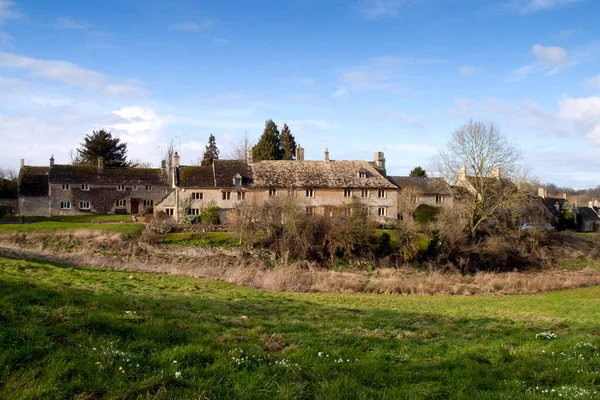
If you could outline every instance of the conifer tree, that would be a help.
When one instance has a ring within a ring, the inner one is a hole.
[[[293,160],[295,157],[296,147],[297,147],[294,136],[292,135],[288,125],[284,123],[284,125],[280,135],[281,151],[283,160]]]
[[[219,156],[219,151],[216,145],[216,141],[214,135],[211,133],[209,137],[209,140],[204,153],[203,158],[201,162],[201,166],[208,166],[212,165],[213,160],[218,160]]]
[[[282,155],[280,139],[280,134],[276,124],[271,119],[265,122],[265,129],[259,141],[253,148],[253,159],[258,161],[263,160],[277,160],[282,159]]]
[[[412,177],[427,177],[427,173],[426,172],[422,167],[418,166],[417,166],[410,172],[409,176]]]
[[[81,147],[77,150],[78,154],[75,160],[77,164],[91,164],[96,165],[98,158],[103,158],[105,167],[129,167],[134,166],[127,159],[127,143],[121,143],[118,137],[113,138],[111,132],[102,129],[98,131],[93,131],[92,135],[86,135],[84,142],[80,144]]]

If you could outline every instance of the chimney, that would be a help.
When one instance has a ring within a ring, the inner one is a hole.
[[[492,177],[498,180],[500,180],[500,168],[493,168],[492,171]]]
[[[248,164],[252,164],[253,162],[253,151],[251,148],[246,151],[246,160]]]
[[[598,200],[594,200],[594,207],[599,207],[599,201]]]
[[[567,200],[565,199],[567,199],[567,194],[565,193],[563,193],[563,197],[562,195],[563,199]]]
[[[304,150],[299,144],[296,149],[296,160],[299,161],[304,161]]]
[[[24,167],[25,165],[25,160],[23,159],[21,159],[21,167]]]
[[[457,180],[464,182],[467,180],[466,166],[460,166],[459,169],[459,179]]]
[[[53,154],[50,159],[50,167],[53,167],[55,162],[55,160],[53,156]]]
[[[546,196],[546,191],[543,187],[539,187],[538,190],[538,196],[542,198],[545,198]]]
[[[166,160],[161,160],[161,172],[162,174],[166,174],[167,173],[167,169]]]
[[[179,167],[180,156],[179,156],[177,152],[176,151],[173,157],[173,168],[175,168]]]
[[[104,167],[104,161],[102,157],[98,157],[98,171],[103,171]]]
[[[329,158],[329,153],[327,147],[324,153],[324,160],[325,162],[329,162],[330,161]]]
[[[385,168],[386,170],[385,163],[384,152],[375,152],[374,155],[375,167],[380,170],[382,170],[385,174]]]
[[[592,200],[591,200],[589,201],[588,202],[588,206],[589,208],[593,208],[594,204]]]

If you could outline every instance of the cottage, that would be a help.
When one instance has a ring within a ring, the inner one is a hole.
[[[33,216],[82,215],[90,213],[99,214],[141,214],[164,198],[169,188],[165,164],[162,169],[142,168],[105,168],[103,160],[99,159],[97,165],[55,165],[53,156],[48,167],[22,165],[19,176],[19,208],[22,215]]]
[[[444,179],[440,178],[415,177],[399,176],[391,176],[390,178],[398,187],[400,192],[400,196],[408,192],[415,204],[419,205],[423,204],[440,207],[453,207],[454,195],[451,188]]]

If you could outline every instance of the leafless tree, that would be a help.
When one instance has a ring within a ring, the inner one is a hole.
[[[171,141],[167,147],[165,156],[162,160],[166,161],[167,171],[170,177],[173,167],[173,157],[175,153],[175,150],[173,141],[171,139]]]
[[[255,143],[249,138],[247,130],[243,138],[236,144],[234,144],[227,154],[227,158],[237,160],[245,160],[247,155],[247,151],[253,148]]]
[[[398,194],[397,203],[397,211],[401,218],[404,223],[412,223],[413,219],[412,218],[416,209],[419,205],[419,198],[422,194],[421,188],[417,186],[408,186],[402,188]]]
[[[0,179],[13,180],[15,180],[18,176],[17,172],[13,169],[7,168],[0,168]]]
[[[132,165],[136,168],[152,168],[152,163],[147,161],[142,161],[141,159],[137,159],[132,161]]]
[[[519,169],[522,153],[502,135],[497,126],[493,122],[484,123],[471,120],[465,125],[456,130],[453,134],[445,149],[440,152],[433,162],[438,173],[462,192],[460,197],[467,210],[466,228],[473,239],[486,227],[497,227],[501,226],[500,222],[510,221],[511,217],[516,213],[524,194],[510,178],[514,178]],[[466,168],[461,173],[461,166]]]

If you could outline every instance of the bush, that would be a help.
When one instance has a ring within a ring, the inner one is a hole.
[[[219,207],[215,206],[210,206],[208,207],[202,211],[199,220],[204,224],[219,225],[220,223],[219,211]]]
[[[437,217],[440,212],[440,208],[432,206],[425,204],[420,204],[415,211],[413,218],[415,222],[422,225],[433,222],[437,219]]]
[[[390,254],[391,248],[391,237],[389,233],[383,232],[378,238],[376,244],[374,248],[374,255],[377,257],[383,257]]]
[[[147,206],[144,211],[146,215],[150,215],[154,213],[154,207],[152,206]]]

